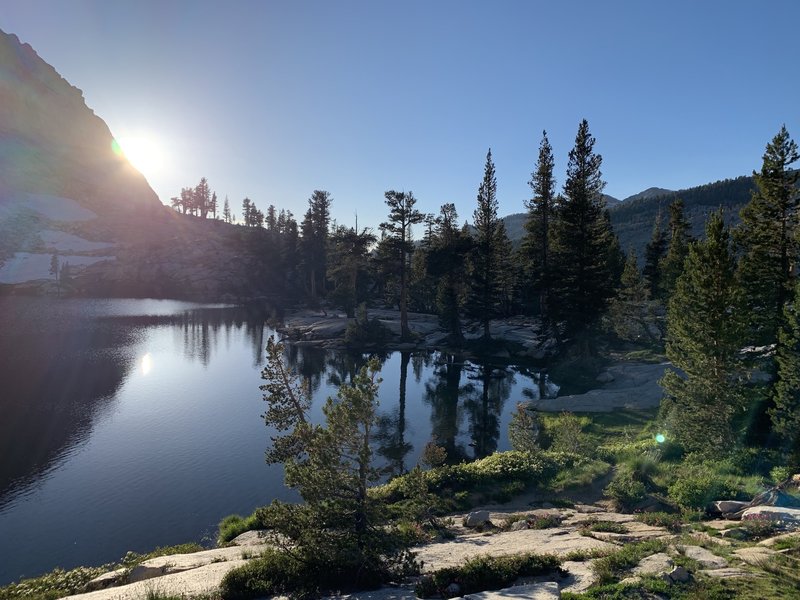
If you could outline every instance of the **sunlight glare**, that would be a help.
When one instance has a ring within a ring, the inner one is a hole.
[[[152,358],[149,352],[142,357],[141,362],[141,370],[142,374],[146,376],[151,371],[152,367]]]
[[[165,156],[160,143],[152,135],[135,135],[133,136],[122,136],[112,141],[112,149],[115,154],[126,157],[130,164],[145,176],[157,174],[162,169]]]

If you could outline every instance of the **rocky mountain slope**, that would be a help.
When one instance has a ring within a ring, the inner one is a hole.
[[[81,91],[62,78],[57,71],[15,36],[0,31],[0,293],[53,291],[55,277],[49,272],[53,253],[58,255],[59,264],[69,263],[70,283],[68,293],[88,295],[178,297],[204,299],[250,297],[275,287],[268,273],[257,282],[252,275],[259,275],[258,232],[175,213],[162,204],[143,176],[113,147],[114,137],[105,122],[86,105]]]

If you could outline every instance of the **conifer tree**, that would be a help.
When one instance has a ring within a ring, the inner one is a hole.
[[[635,250],[631,249],[627,257],[621,277],[621,286],[615,297],[611,302],[609,309],[609,314],[611,325],[615,332],[621,339],[629,341],[655,341],[652,331],[655,320],[650,301],[647,286],[639,271],[637,256]]]
[[[662,218],[660,210],[656,218],[653,228],[651,238],[646,247],[645,252],[645,262],[643,270],[643,277],[647,286],[648,293],[651,298],[656,298],[661,286],[661,264],[667,252],[667,240],[662,225]]]
[[[546,131],[543,131],[536,168],[528,182],[532,190],[532,198],[525,203],[528,213],[521,248],[526,290],[525,296],[538,299],[539,313],[546,317],[550,287],[549,260],[551,231],[553,218],[556,211],[555,180],[553,173],[554,159],[551,146],[547,137]]]
[[[368,270],[368,254],[371,246],[377,238],[365,227],[360,233],[355,229],[341,226],[336,229],[331,237],[331,260],[328,267],[328,279],[333,283],[332,299],[336,304],[346,311],[347,317],[355,318],[356,307],[367,300],[366,293],[366,281]]]
[[[742,222],[736,233],[736,239],[743,252],[739,267],[739,275],[743,288],[743,306],[750,309],[749,321],[751,342],[756,345],[774,344],[783,321],[785,303],[792,297],[800,246],[797,238],[800,201],[797,183],[800,172],[789,167],[800,158],[797,145],[790,137],[784,126],[766,147],[761,171],[753,175],[758,188],[753,192],[751,200],[740,212]]]
[[[774,391],[774,404],[769,411],[774,433],[778,440],[779,447],[790,456],[790,466],[800,466],[800,284],[795,284],[793,301],[786,306],[783,325],[779,333],[779,342],[776,357],[778,375]]]
[[[589,330],[596,325],[615,287],[609,266],[609,250],[614,235],[605,212],[602,192],[604,185],[600,168],[603,158],[593,150],[595,138],[589,133],[588,122],[584,119],[579,126],[574,148],[570,152],[563,197],[560,203],[557,221],[553,231],[553,251],[552,255],[554,304],[552,308],[556,317],[564,322],[566,335],[580,337],[581,351],[585,354],[589,352]]]
[[[228,197],[226,195],[223,208],[223,221],[226,223],[232,223],[232,216]]]
[[[301,240],[303,263],[310,295],[314,301],[324,292],[327,262],[328,231],[330,224],[330,208],[332,201],[329,191],[315,190],[308,202],[309,206],[301,225],[302,236]]]
[[[684,214],[684,202],[680,199],[676,199],[669,206],[669,222],[668,226],[669,234],[668,250],[660,266],[661,277],[660,282],[660,297],[667,301],[672,295],[678,278],[682,272],[691,237],[689,233],[690,226]]]
[[[465,296],[467,261],[471,248],[471,236],[458,227],[458,217],[454,203],[449,203],[441,206],[440,215],[436,221],[436,230],[426,266],[429,274],[438,281],[436,296],[437,308],[440,320],[456,344],[463,341],[460,314],[462,310]]]
[[[669,304],[666,353],[675,369],[668,370],[660,381],[666,395],[660,410],[674,438],[688,450],[704,453],[719,452],[730,447],[734,439],[733,418],[744,406],[738,356],[740,337],[736,321],[730,317],[738,301],[734,257],[730,247],[730,237],[720,212],[711,214],[706,226],[706,239],[690,244],[684,272],[678,279],[675,292]]]
[[[490,340],[489,322],[498,312],[499,291],[498,280],[498,227],[495,168],[492,159],[491,150],[489,150],[486,159],[484,176],[478,190],[477,203],[473,216],[476,238],[473,248],[471,266],[471,287],[468,311],[482,322],[484,340]]]
[[[426,216],[415,208],[416,200],[412,192],[399,192],[390,190],[385,192],[385,200],[390,209],[388,221],[380,223],[380,229],[392,239],[391,247],[396,258],[399,262],[399,302],[401,329],[401,339],[407,339],[411,337],[411,332],[408,326],[407,308],[408,304],[408,260],[413,250],[411,227],[415,224],[421,223]]]

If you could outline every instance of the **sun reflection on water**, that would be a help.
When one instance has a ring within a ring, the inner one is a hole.
[[[141,367],[141,371],[143,375],[147,375],[151,371],[152,367],[152,358],[150,353],[148,351],[141,359],[140,363]]]

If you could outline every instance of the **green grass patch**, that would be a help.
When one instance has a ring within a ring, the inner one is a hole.
[[[218,526],[218,544],[223,545],[231,541],[239,535],[248,531],[260,528],[260,522],[255,512],[248,516],[244,517],[235,514],[224,517]]]
[[[69,570],[57,568],[46,574],[32,578],[27,578],[0,588],[0,600],[50,600],[84,592],[87,583],[100,575],[119,568],[130,569],[151,558],[168,555],[192,553],[205,549],[198,544],[191,543],[165,547],[160,547],[146,554],[128,552],[119,563],[114,563],[96,567],[79,567]]]
[[[559,569],[561,563],[558,556],[530,553],[501,557],[479,556],[469,560],[462,566],[440,569],[423,577],[418,583],[415,589],[416,594],[422,598],[430,598],[437,595],[446,598],[507,587],[519,577],[540,575]],[[447,588],[453,583],[457,583],[459,587],[458,593],[448,595]]]
[[[614,583],[621,575],[638,564],[640,560],[652,554],[665,551],[667,544],[661,540],[648,540],[641,542],[627,544],[620,549],[596,560],[593,564],[593,569],[599,580],[600,584]]]
[[[593,532],[604,532],[620,534],[628,533],[628,528],[623,524],[618,522],[605,520],[589,519],[581,524],[580,532],[583,536]]]
[[[652,512],[648,513],[640,513],[635,516],[636,520],[643,523],[651,526],[662,527],[674,533],[681,532],[684,521],[683,515],[679,513]]]

